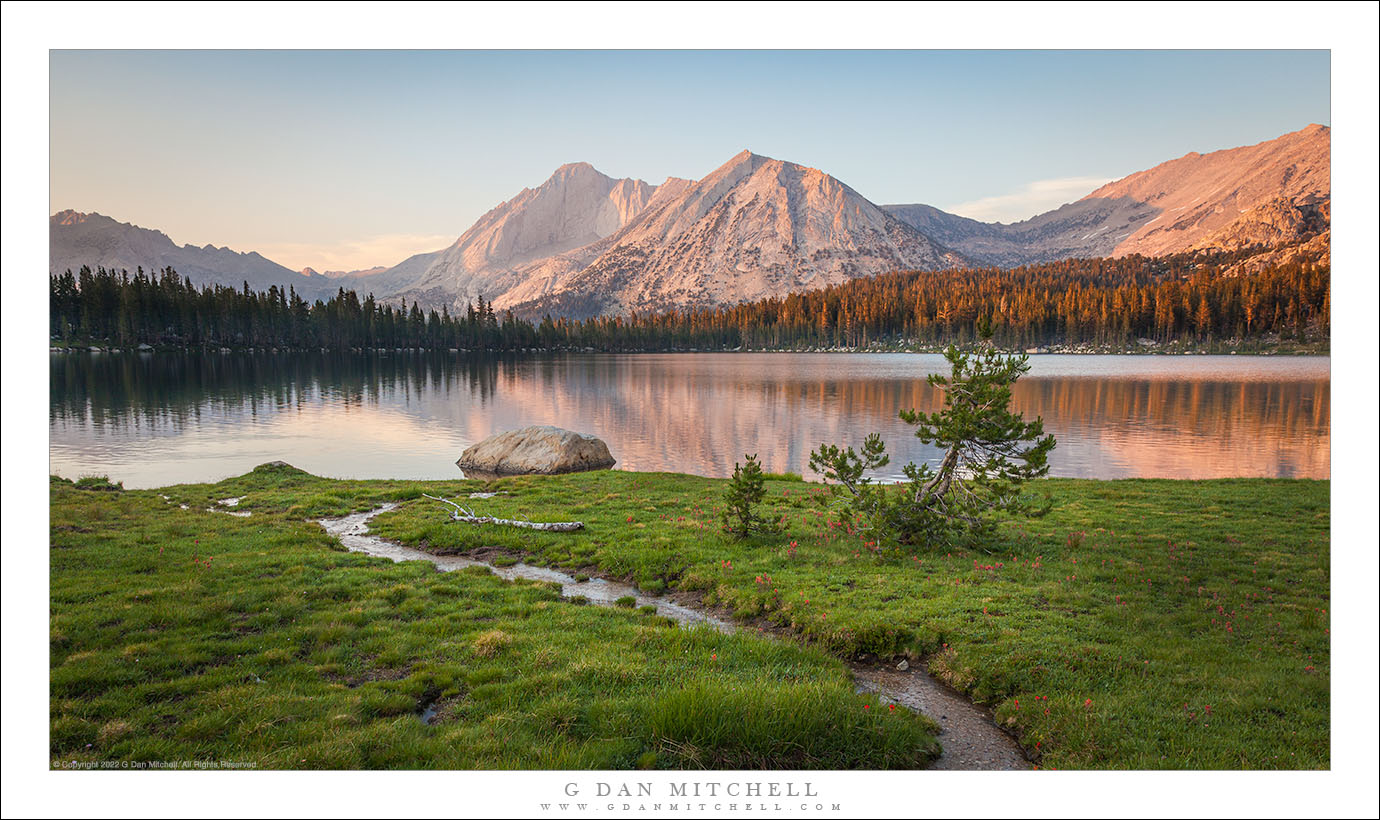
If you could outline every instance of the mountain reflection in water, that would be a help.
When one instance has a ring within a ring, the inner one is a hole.
[[[858,444],[869,431],[882,432],[893,461],[882,475],[896,478],[905,462],[938,458],[937,449],[921,444],[895,415],[902,408],[937,410],[941,397],[924,376],[948,369],[942,356],[901,354],[561,354],[500,357],[424,352],[284,354],[50,353],[50,470],[66,477],[103,473],[131,488],[213,480],[241,473],[264,461],[282,460],[319,475],[353,478],[446,478],[460,475],[454,463],[463,448],[493,433],[530,424],[551,424],[597,435],[607,441],[620,469],[674,471],[724,477],[745,453],[757,453],[767,470],[806,473],[809,452],[823,442]],[[1330,371],[1327,357],[1153,356],[1032,356],[1032,370],[1014,388],[1014,404],[1028,417],[1040,415],[1059,443],[1051,459],[1051,475],[1090,478],[1328,477],[1330,469]]]

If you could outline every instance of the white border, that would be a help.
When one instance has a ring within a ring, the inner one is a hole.
[[[597,775],[552,773],[295,773],[67,774],[47,770],[46,593],[46,519],[46,327],[44,323],[47,216],[47,50],[51,48],[516,48],[620,47],[669,48],[1332,48],[1333,59],[1334,322],[1333,459],[1333,581],[1333,772],[1327,773],[1032,773],[1015,775],[827,773],[796,777],[816,781],[846,806],[838,816],[994,815],[1137,816],[1161,815],[1358,816],[1376,815],[1376,504],[1377,118],[1376,6],[1368,3],[850,4],[304,4],[6,3],[3,8],[3,476],[3,784],[3,813],[42,816],[356,816],[519,816],[530,812],[529,796],[556,793],[569,779],[596,780]]]

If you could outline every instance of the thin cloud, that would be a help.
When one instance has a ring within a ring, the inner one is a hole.
[[[986,222],[1017,222],[1080,199],[1112,179],[1103,177],[1067,177],[1030,182],[1014,193],[982,198],[954,205],[946,209],[951,213]]]
[[[417,253],[436,251],[453,243],[456,237],[449,235],[400,234],[384,234],[332,244],[288,243],[260,245],[256,248],[262,255],[293,270],[310,267],[319,272],[361,270],[379,266],[390,267]]]

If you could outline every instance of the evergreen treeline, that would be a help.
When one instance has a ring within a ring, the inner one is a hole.
[[[155,275],[87,269],[52,277],[50,314],[53,339],[62,343],[173,346],[237,346],[335,349],[416,347],[503,351],[529,348],[623,350],[929,347],[971,339],[979,322],[990,322],[998,345],[1021,348],[1059,344],[1119,348],[1147,338],[1163,344],[1211,345],[1228,339],[1253,340],[1268,337],[1300,341],[1327,341],[1330,321],[1330,267],[1324,264],[1292,263],[1241,276],[1231,271],[1238,256],[1180,255],[1160,258],[1078,259],[1005,270],[996,268],[930,272],[898,272],[735,306],[575,320],[546,317],[534,324],[505,312],[500,319],[482,297],[459,316],[387,304],[341,289],[334,298],[308,304],[290,288],[255,292],[219,286],[197,287],[168,268]]]
[[[451,317],[447,311],[424,313],[415,303],[409,308],[380,303],[371,294],[361,301],[355,292],[342,289],[328,301],[305,302],[291,287],[285,290],[272,286],[264,293],[212,284],[199,289],[170,268],[151,275],[140,269],[134,274],[84,266],[76,276],[68,271],[51,279],[50,328],[54,340],[103,341],[122,347],[139,345],[205,347],[233,346],[348,349],[372,347],[407,347],[505,350],[535,346],[536,338],[532,326],[505,313],[502,321],[482,298],[461,317]]]
[[[1181,255],[1161,258],[1076,259],[1019,268],[897,272],[742,305],[632,319],[632,326],[649,330],[648,340],[670,338],[682,344],[763,348],[904,346],[935,347],[954,341],[972,341],[979,322],[990,321],[997,345],[1021,348],[1055,344],[1123,347],[1143,338],[1162,343],[1202,344],[1231,339],[1258,339],[1270,335],[1303,342],[1330,338],[1330,266],[1293,263],[1242,276],[1230,272],[1237,255],[1211,257]]]

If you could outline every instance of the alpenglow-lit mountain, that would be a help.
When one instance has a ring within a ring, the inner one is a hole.
[[[480,294],[499,308],[515,308],[520,314],[584,316],[673,307],[728,304],[832,284],[896,269],[937,269],[963,265],[965,261],[822,171],[743,151],[700,181],[671,178],[658,187],[634,180],[612,180],[586,164],[562,166],[540,189],[525,191],[484,216],[450,248],[433,257],[423,273],[395,295],[459,308]],[[399,281],[393,272],[378,275]]]
[[[657,188],[639,180],[610,178],[586,163],[573,163],[561,166],[546,182],[534,189],[526,189],[486,213],[451,246],[439,252],[418,255],[381,274],[376,279],[396,294],[432,305],[445,304],[457,309],[481,296],[497,304],[506,304],[502,295],[523,285],[535,267],[558,255],[585,247],[615,233],[643,210]]]
[[[1076,202],[1014,224],[983,223],[924,205],[887,205],[886,210],[922,232],[980,262],[1006,267],[1077,257],[1120,256],[1131,254],[1158,256],[1192,250],[1260,248],[1309,241],[1328,231],[1330,223],[1330,127],[1315,125],[1254,145],[1201,154],[1194,152],[1102,186]]]
[[[50,273],[84,265],[152,270],[170,266],[199,284],[249,285],[256,290],[292,285],[307,299],[331,296],[341,287],[386,300],[460,312],[479,298],[530,319],[549,314],[577,318],[673,308],[711,307],[775,297],[895,270],[940,270],[968,266],[1012,267],[1069,258],[1251,249],[1254,255],[1235,264],[1242,274],[1301,256],[1326,262],[1330,245],[1330,128],[1314,125],[1256,145],[1180,157],[1103,186],[1075,202],[1015,224],[983,223],[924,205],[878,206],[824,171],[743,151],[700,180],[669,178],[659,185],[605,176],[586,162],[563,165],[540,186],[524,190],[486,213],[447,248],[414,255],[396,265],[343,272],[292,271],[255,253],[237,253],[226,248],[178,246],[163,234],[98,215],[64,211],[50,219]]]
[[[83,265],[134,272],[141,267],[150,275],[168,266],[200,287],[212,283],[240,289],[246,281],[252,290],[266,290],[274,284],[284,289],[290,285],[306,299],[335,293],[339,285],[325,276],[295,272],[254,252],[240,253],[225,247],[178,245],[162,232],[120,222],[100,214],[65,210],[50,216],[50,276],[71,269],[75,274]]]

